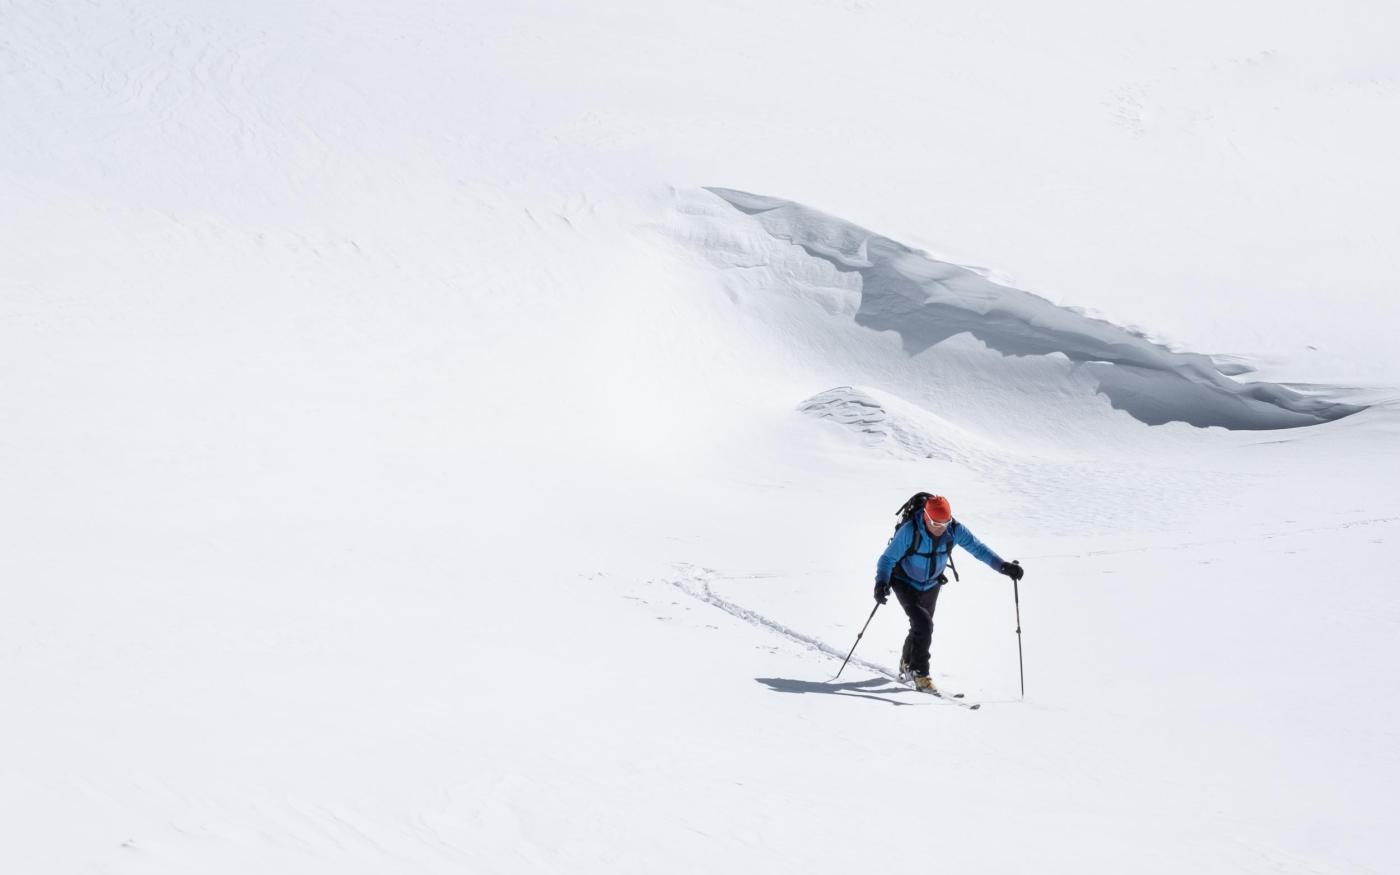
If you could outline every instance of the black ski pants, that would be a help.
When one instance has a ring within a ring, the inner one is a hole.
[[[930,648],[933,629],[933,616],[941,584],[926,591],[917,590],[897,572],[891,582],[893,591],[909,619],[910,627],[903,646],[902,657],[915,674],[928,675],[930,668]]]

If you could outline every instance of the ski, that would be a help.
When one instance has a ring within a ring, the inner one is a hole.
[[[914,691],[939,698],[951,704],[966,708],[970,710],[979,710],[982,704],[966,701],[963,693],[952,693],[941,691],[927,691],[921,690],[915,685],[911,676],[900,675],[899,681],[908,688]]]
[[[939,692],[931,694],[952,704],[972,710],[977,710],[981,708],[981,703],[970,702],[964,699],[962,693],[952,694],[946,694]]]

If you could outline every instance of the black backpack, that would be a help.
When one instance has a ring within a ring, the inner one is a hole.
[[[902,505],[897,513],[897,522],[894,530],[896,534],[903,525],[914,519],[916,514],[921,512],[927,500],[933,497],[934,493],[922,492],[917,492]],[[911,546],[900,559],[896,566],[909,556],[919,552],[919,547],[922,536],[922,527],[915,521]],[[955,582],[960,579],[954,563],[950,547],[948,554],[948,568],[952,570]],[[947,531],[950,535],[955,532],[958,522],[954,519],[950,523]]]

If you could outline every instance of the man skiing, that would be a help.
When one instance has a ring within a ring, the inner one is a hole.
[[[942,496],[919,493],[906,504],[907,520],[899,526],[878,561],[874,598],[883,605],[892,589],[909,619],[910,629],[905,639],[900,666],[901,680],[912,674],[917,689],[933,693],[938,692],[929,676],[930,647],[935,606],[953,546],[959,545],[993,569],[1017,581],[1024,575],[1019,563],[1005,561],[973,535],[964,525],[953,519],[949,500]]]

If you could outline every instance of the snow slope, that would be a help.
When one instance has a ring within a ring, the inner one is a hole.
[[[1400,372],[1393,350],[1397,111],[1396,12],[1383,4],[1184,3],[1161,8],[892,2],[407,4],[20,0],[0,13],[0,805],[3,872],[912,872],[1377,873],[1395,870],[1397,588],[1389,563],[1400,517],[1394,469]],[[967,556],[940,603],[933,661],[939,682],[985,704],[974,714],[889,683],[904,625],[894,607],[881,608],[840,680],[829,680],[869,613],[872,570],[900,502],[917,489],[942,490],[975,534],[1029,570],[1020,590],[1027,691],[1021,701],[1009,582]]]

